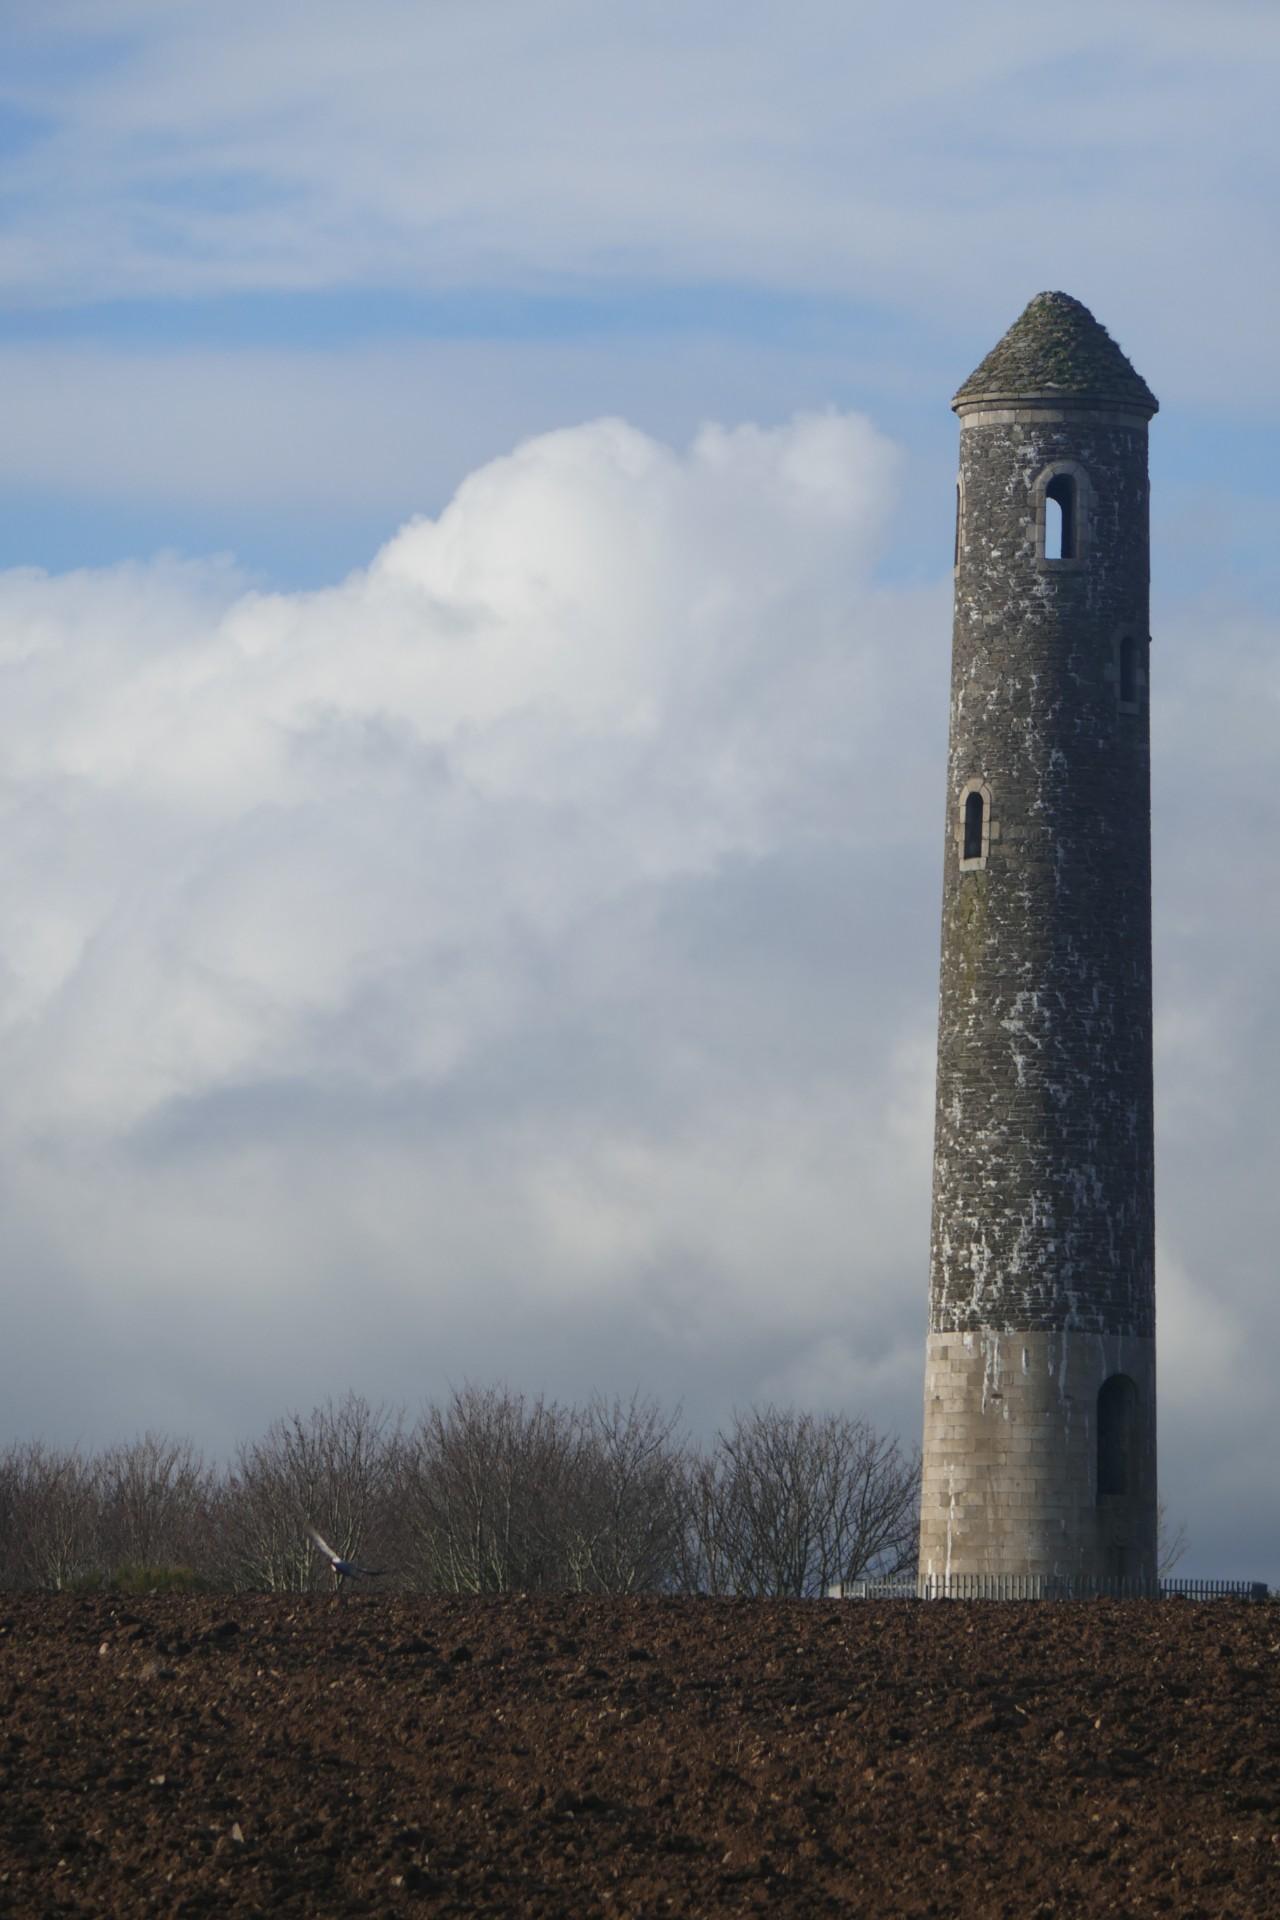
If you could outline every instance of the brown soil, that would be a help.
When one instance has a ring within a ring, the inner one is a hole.
[[[17,1915],[428,1914],[525,1916],[910,1915],[1275,1915],[1280,1912],[1280,1611],[1271,1605],[746,1603],[690,1600],[498,1600],[152,1597],[137,1602],[0,1595],[0,1912]]]

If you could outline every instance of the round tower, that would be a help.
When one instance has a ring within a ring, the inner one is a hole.
[[[1038,295],[955,396],[961,428],[957,523],[920,1563],[922,1577],[971,1574],[1154,1578],[1156,1547],[1156,1467],[1148,671],[1149,577],[1147,430],[1157,399],[1087,308],[1061,292]]]

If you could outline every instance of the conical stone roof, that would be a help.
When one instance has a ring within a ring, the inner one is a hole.
[[[1059,400],[1066,403],[1094,402],[1154,414],[1159,402],[1116,343],[1082,303],[1062,292],[1040,292],[956,393],[952,407],[961,414],[975,407]]]

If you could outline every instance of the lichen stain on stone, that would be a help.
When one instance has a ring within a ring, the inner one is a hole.
[[[975,999],[982,974],[988,931],[986,871],[976,868],[964,875],[952,908],[948,937],[949,951],[954,954],[965,996],[971,1000]]]

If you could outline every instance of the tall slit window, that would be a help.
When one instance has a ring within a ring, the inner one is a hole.
[[[1096,1430],[1097,1438],[1097,1498],[1132,1495],[1135,1491],[1137,1388],[1128,1376],[1117,1374],[1105,1380],[1098,1393]]]
[[[1075,478],[1069,474],[1057,474],[1050,481],[1045,492],[1045,533],[1044,556],[1046,560],[1064,560],[1077,558],[1077,511]]]
[[[983,853],[984,827],[984,798],[980,791],[970,791],[965,800],[963,830],[963,857],[966,861],[980,859]]]

